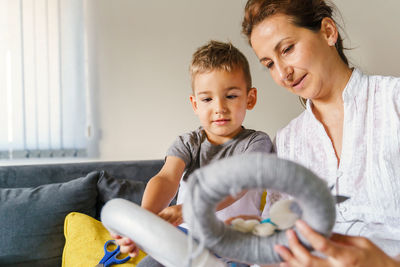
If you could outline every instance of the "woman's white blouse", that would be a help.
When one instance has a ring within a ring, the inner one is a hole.
[[[277,133],[276,142],[278,156],[295,161],[310,169],[333,186],[332,193],[349,196],[349,200],[337,205],[337,216],[334,231],[345,234],[366,236],[390,255],[400,255],[400,78],[364,75],[359,69],[354,69],[351,77],[342,94],[344,105],[344,116],[342,149],[339,166],[332,143],[323,126],[315,117],[311,110],[312,102],[308,100],[306,110]]]

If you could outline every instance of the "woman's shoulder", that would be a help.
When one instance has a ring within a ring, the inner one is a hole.
[[[398,83],[400,81],[400,77],[398,77],[391,75],[381,75],[375,74],[369,75],[364,73],[364,75],[368,76],[368,78],[373,79],[378,81],[387,82],[392,83],[390,82]]]
[[[377,75],[369,75],[368,77],[369,91],[368,95],[373,95],[376,102],[379,103],[386,102],[386,100],[393,103],[398,107],[400,107],[400,77],[389,76]],[[395,101],[390,101],[391,98]]]
[[[292,132],[297,132],[300,128],[304,127],[304,125],[310,114],[307,114],[310,112],[307,110],[305,110],[295,118],[290,121],[287,125],[277,131],[276,138],[285,138],[290,136]]]
[[[302,138],[301,134],[305,132],[303,127],[309,127],[309,123],[311,114],[308,110],[304,110],[300,115],[290,121],[287,125],[282,128],[278,130],[274,141],[276,153],[278,154],[278,156],[286,158],[290,150],[294,149],[291,145],[293,145],[299,140]]]
[[[348,84],[345,89],[343,93],[343,98],[345,102],[351,100],[350,102],[356,101],[360,106],[369,106],[373,107],[375,106],[380,107],[382,103],[388,103],[388,101],[400,106],[400,77],[389,76],[381,75],[371,75],[364,72],[359,69],[355,68]],[[396,101],[392,101],[392,99]]]
[[[383,91],[397,93],[400,91],[400,77],[398,77],[387,75],[371,75],[363,74],[367,77],[369,86],[370,89],[380,91],[385,90]]]

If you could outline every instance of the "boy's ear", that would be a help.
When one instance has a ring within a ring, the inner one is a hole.
[[[257,101],[257,89],[255,88],[251,88],[247,93],[247,109],[249,110],[253,109]]]
[[[194,95],[190,95],[190,101],[192,105],[192,108],[195,114],[197,114],[197,101],[195,96]]]

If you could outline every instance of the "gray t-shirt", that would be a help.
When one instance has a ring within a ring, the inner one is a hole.
[[[273,145],[269,137],[266,133],[245,128],[237,135],[232,139],[221,145],[215,145],[209,142],[203,127],[197,129],[179,136],[167,151],[167,156],[173,156],[181,158],[186,163],[185,171],[183,175],[178,195],[177,204],[182,203],[186,181],[192,172],[197,169],[224,158],[239,154],[255,152],[273,153]],[[263,189],[249,190],[242,198],[223,210],[217,212],[217,216],[222,220],[228,219],[230,217],[238,215],[261,215],[260,208],[260,203]]]
[[[184,134],[177,137],[175,141],[167,151],[166,156],[175,156],[180,158],[186,163],[185,172],[182,178],[185,182],[193,171],[208,164],[230,156],[252,152],[258,152],[273,153],[273,145],[268,135],[261,131],[257,131],[243,128],[241,132],[232,139],[220,145],[215,145],[210,143],[203,128],[200,127],[195,130]]]

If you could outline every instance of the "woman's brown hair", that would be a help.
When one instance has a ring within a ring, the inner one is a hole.
[[[323,0],[249,0],[245,7],[245,13],[242,25],[242,31],[247,37],[251,46],[250,38],[254,27],[270,16],[280,13],[289,16],[293,24],[299,27],[303,27],[315,32],[319,31],[321,27],[321,23],[322,19],[327,17],[335,21],[333,18],[333,13],[337,11],[336,7],[334,5]],[[348,60],[344,53],[343,40],[338,32],[338,38],[335,47],[340,57],[346,65],[349,65]],[[305,99],[301,99],[302,102],[305,103]]]

